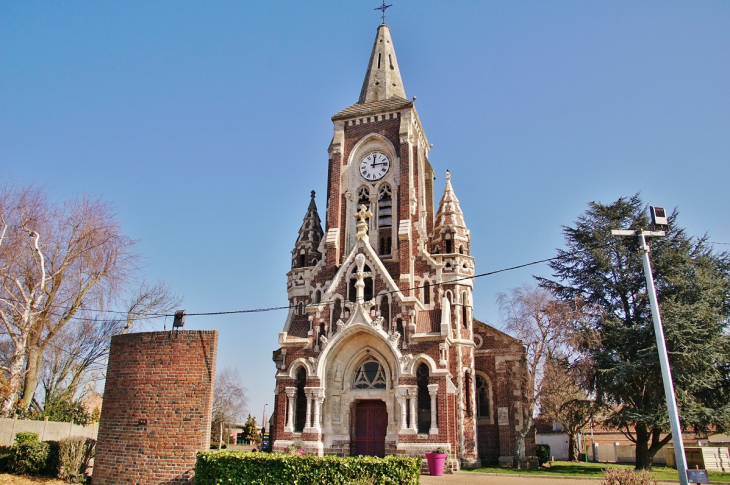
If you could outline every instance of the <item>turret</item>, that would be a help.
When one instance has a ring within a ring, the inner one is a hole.
[[[318,250],[323,234],[320,218],[318,214],[315,199],[315,191],[311,191],[311,199],[302,224],[299,230],[299,234],[292,253],[292,269],[315,266],[321,259],[321,254]]]
[[[467,228],[465,223],[463,214],[451,183],[451,176],[449,170],[446,173],[446,184],[444,192],[439,204],[439,208],[435,217],[435,223],[433,231],[432,244],[431,250],[433,254],[455,254],[470,255],[470,232]]]

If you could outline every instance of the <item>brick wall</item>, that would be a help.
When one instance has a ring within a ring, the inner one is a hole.
[[[112,337],[96,453],[93,481],[94,485],[121,484],[166,484],[191,483],[196,451],[209,447],[218,333],[214,330],[136,333]]]

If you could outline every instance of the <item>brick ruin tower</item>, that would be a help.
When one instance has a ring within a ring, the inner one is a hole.
[[[218,331],[181,331],[132,333],[112,337],[104,394],[93,475],[93,485],[150,484],[191,484],[197,451],[209,449]]]
[[[335,131],[329,148],[325,230],[321,226],[313,193],[292,254],[292,268],[286,278],[290,310],[279,336],[280,349],[273,353],[277,369],[272,435],[274,451],[280,451],[301,439],[308,451],[319,454],[362,455],[409,454],[418,456],[439,446],[449,449],[451,468],[476,466],[481,462],[511,462],[516,432],[522,427],[520,379],[523,351],[520,342],[474,318],[472,304],[475,262],[471,254],[471,237],[448,171],[438,209],[434,212],[434,170],[429,159],[430,145],[413,102],[407,99],[388,25],[379,25],[358,102],[332,116]],[[534,437],[526,441],[527,455],[534,454]]]

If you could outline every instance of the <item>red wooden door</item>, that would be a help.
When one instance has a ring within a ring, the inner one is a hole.
[[[380,400],[368,400],[358,402],[354,410],[353,437],[354,444],[353,448],[356,455],[365,455],[385,457],[385,437],[387,429],[387,411],[385,403]]]

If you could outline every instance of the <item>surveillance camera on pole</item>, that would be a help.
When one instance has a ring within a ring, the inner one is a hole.
[[[612,230],[612,235],[623,236],[638,236],[639,238],[646,281],[655,332],[667,406],[671,428],[680,485],[688,485],[688,472],[679,419],[675,393],[673,384],[664,334],[654,283],[649,255],[650,248],[646,242],[646,237],[660,237],[665,235],[668,224],[665,208],[650,206],[650,213],[653,226],[662,230],[649,231],[645,230],[636,231],[632,230]]]

